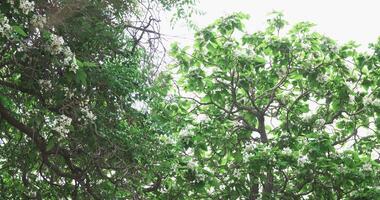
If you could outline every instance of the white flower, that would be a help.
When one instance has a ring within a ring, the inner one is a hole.
[[[186,126],[184,129],[183,127],[179,133],[179,137],[181,138],[185,138],[194,136],[194,132],[192,131],[193,127],[194,126],[190,125]]]
[[[374,99],[372,102],[373,105],[377,107],[380,107],[380,99]]]
[[[341,164],[338,166],[338,170],[340,173],[344,173],[345,171],[344,166],[345,165]]]
[[[368,163],[364,164],[362,167],[363,171],[372,171],[372,165]]]
[[[277,71],[276,72],[277,76],[281,77],[280,78],[286,75],[287,73],[287,68],[286,67],[282,67]]]
[[[305,155],[303,156],[298,158],[298,163],[301,165],[303,165],[309,161],[307,156]]]
[[[243,162],[246,163],[250,160],[250,154],[246,152],[243,152]]]
[[[349,101],[350,103],[354,103],[355,99],[355,96],[350,94],[349,97]]]
[[[256,148],[256,144],[252,142],[249,143],[248,142],[245,146],[245,149],[243,149],[247,152],[249,152]]]
[[[239,169],[234,169],[233,174],[234,177],[240,177],[241,175],[241,173]]]
[[[63,48],[63,53],[65,57],[72,57],[73,55],[72,51],[71,51],[70,47],[66,46],[68,47]]]
[[[76,72],[79,68],[78,63],[77,65],[77,61],[75,57],[76,56],[73,56],[72,61],[70,65],[69,71],[71,71],[75,73],[76,73]]]
[[[197,167],[198,166],[198,162],[193,160],[190,160],[187,164],[187,166],[191,169],[193,169]]]
[[[150,113],[150,109],[148,104],[144,101],[139,100],[135,100],[131,106],[134,109],[138,111],[147,114],[145,113]]]
[[[373,99],[371,97],[367,96],[366,95],[363,99],[363,104],[366,106],[368,106],[372,104],[373,103]]]
[[[318,74],[317,78],[316,79],[319,83],[323,83],[327,81],[328,77],[324,74]]]
[[[71,125],[72,119],[68,117],[65,115],[61,115],[57,118],[51,123],[52,129],[53,130],[57,131],[59,134],[63,135],[69,133],[69,131],[68,127]]]
[[[369,106],[372,105],[378,107],[380,107],[380,99],[379,99],[375,97],[365,96],[363,99],[363,103],[365,106]]]
[[[28,13],[33,11],[34,9],[35,4],[32,0],[31,2],[27,0],[20,0],[20,3],[19,7],[22,11],[24,14],[28,14]]]
[[[50,80],[39,80],[38,82],[41,87],[45,90],[48,90],[52,88],[52,84]]]
[[[14,0],[7,0],[8,3],[12,5],[14,5]]]
[[[83,113],[86,118],[92,121],[94,121],[98,118],[92,113],[94,112],[90,111],[88,107],[84,107],[80,108],[80,109],[82,113]]]
[[[215,192],[215,188],[213,187],[211,187],[207,189],[207,193],[210,195],[211,195]]]
[[[76,90],[77,89],[71,90],[67,87],[64,87],[63,89],[66,97],[67,96],[70,100],[74,95],[74,93]]]
[[[284,154],[289,155],[293,152],[292,151],[289,147],[287,147],[283,149]]]
[[[323,119],[318,119],[317,118],[316,123],[317,128],[322,128],[325,124],[325,120]]]
[[[192,148],[188,148],[187,150],[186,148],[185,155],[190,156],[194,156],[194,152]]]
[[[175,144],[176,142],[174,138],[170,136],[164,135],[160,135],[159,140],[165,144]]]
[[[52,41],[50,45],[50,50],[52,54],[57,54],[61,53],[63,44],[64,44],[64,39],[60,36],[58,36],[54,34],[53,33],[51,37]]]
[[[0,19],[0,35],[5,36],[9,34],[11,30],[11,26],[9,25],[9,21],[7,17],[2,18],[4,19]]]
[[[45,16],[39,15],[34,15],[32,18],[31,22],[32,26],[36,27],[37,28],[42,29],[44,27],[44,23],[45,25],[47,21]]]
[[[234,43],[229,41],[228,41],[224,43],[223,47],[225,48],[229,48],[234,46]]]
[[[311,120],[313,118],[313,114],[310,112],[306,112],[308,113],[303,113],[301,116],[302,119],[307,122]]]

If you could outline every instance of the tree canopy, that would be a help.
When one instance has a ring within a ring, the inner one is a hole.
[[[370,53],[359,53],[356,49],[357,45],[350,43],[340,46],[333,40],[311,30],[313,24],[306,22],[298,23],[285,32],[287,23],[279,12],[270,18],[266,29],[252,34],[245,33],[243,20],[248,17],[243,14],[238,14],[222,18],[197,33],[193,47],[179,48],[177,44],[172,46],[172,54],[177,60],[172,69],[181,76],[175,80],[178,86],[178,112],[187,120],[178,133],[179,161],[188,164],[183,170],[179,170],[173,183],[183,196],[192,199],[345,199],[376,199],[380,196],[379,179],[379,160],[374,160],[371,154],[378,159],[380,118],[379,43],[372,44]]]
[[[354,42],[338,45],[334,40],[314,31],[312,22],[301,22],[289,28],[281,13],[276,13],[269,19],[265,30],[247,34],[244,21],[249,16],[239,13],[221,18],[195,34],[194,44],[190,47],[173,44],[170,53],[176,62],[159,71],[154,63],[160,36],[156,9],[174,9],[180,18],[191,13],[192,0],[169,1],[165,0],[144,1],[132,0],[58,0],[50,1],[8,0],[0,2],[0,199],[289,199],[377,199],[380,195],[379,133],[380,125],[380,40],[370,45],[368,52],[360,52]]]

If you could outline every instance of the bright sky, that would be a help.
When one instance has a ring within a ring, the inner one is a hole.
[[[259,30],[263,28],[270,12],[274,10],[283,12],[287,21],[292,25],[301,21],[310,21],[317,25],[315,29],[319,32],[323,33],[341,43],[353,40],[363,45],[362,49],[366,48],[368,43],[376,41],[380,34],[380,0],[200,0],[197,7],[206,13],[202,16],[194,16],[192,19],[196,25],[202,27],[207,25],[222,16],[236,12],[243,12],[249,14],[251,18],[247,25],[249,31]],[[165,38],[168,44],[176,40],[182,43],[191,44],[191,40],[193,32],[187,28],[183,23],[178,23],[172,30],[169,24],[162,24],[161,31],[168,34]],[[164,17],[163,22],[167,21]]]

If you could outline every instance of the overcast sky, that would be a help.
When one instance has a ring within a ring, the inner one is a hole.
[[[222,16],[236,12],[243,12],[249,14],[251,18],[247,25],[249,31],[263,29],[264,25],[269,13],[274,10],[283,12],[286,20],[290,22],[290,25],[302,21],[309,21],[316,24],[315,30],[331,37],[341,43],[353,40],[362,45],[362,49],[367,47],[368,43],[376,41],[380,34],[380,0],[200,0],[197,7],[204,11],[204,15],[191,17],[195,24],[201,27],[205,26]],[[183,43],[191,44],[193,32],[187,28],[183,23],[177,23],[173,30],[167,22],[167,17],[165,14],[161,30],[165,34],[164,38],[167,44],[176,41]]]

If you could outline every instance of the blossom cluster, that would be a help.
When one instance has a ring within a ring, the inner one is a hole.
[[[302,166],[309,162],[309,160],[307,156],[305,155],[298,158],[298,164],[300,164]]]
[[[52,34],[51,37],[51,41],[52,39],[49,49],[52,54],[58,54],[62,52],[64,43],[63,37],[55,35],[56,34]]]
[[[187,163],[187,167],[191,169],[196,169],[194,168],[198,167],[199,163],[198,165],[198,162],[192,159],[193,160],[191,160]]]
[[[80,110],[85,118],[90,120],[91,121],[95,121],[97,118],[93,113],[88,107],[89,106],[84,106],[86,107],[81,107]]]
[[[20,0],[19,8],[21,9],[23,13],[27,15],[28,14],[34,10],[35,4],[33,1],[24,0]]]
[[[316,127],[319,128],[323,128],[326,122],[324,119],[317,119],[315,123],[316,123]]]
[[[324,74],[318,74],[317,79],[316,77],[317,82],[322,83],[326,82],[328,80],[328,76]]]
[[[71,71],[75,73],[78,69],[79,67],[76,60],[74,53],[71,51],[70,47],[64,45],[65,42],[64,41],[63,37],[53,34],[51,36],[51,42],[49,47],[49,51],[54,55],[57,55],[62,53],[64,57],[63,62],[64,65],[69,66],[69,71]]]
[[[363,99],[363,104],[366,106],[372,105],[378,107],[380,107],[380,99],[374,97],[366,96]]]
[[[59,134],[64,135],[70,132],[69,128],[71,124],[72,120],[71,118],[65,115],[60,115],[59,117],[54,120],[53,120],[51,124],[52,130],[57,131]]]
[[[302,119],[306,122],[309,122],[313,117],[314,116],[312,112],[306,112],[308,113],[304,113],[301,115]]]
[[[38,82],[42,89],[45,90],[50,90],[52,88],[52,84],[50,80],[39,80]]]
[[[34,15],[31,20],[31,25],[34,27],[41,29],[43,28],[47,21],[46,16],[38,15]]]
[[[194,136],[194,132],[192,130],[193,127],[189,125],[189,126],[186,127],[182,129],[181,130],[179,133],[179,137],[182,138],[186,138]]]
[[[11,26],[9,25],[9,21],[7,17],[5,16],[1,19],[0,20],[0,34],[1,36],[5,36],[9,35],[9,34],[11,30]]]
[[[368,163],[367,163],[363,165],[362,168],[363,171],[372,171],[372,165]]]
[[[283,149],[283,153],[286,155],[291,155],[292,154],[292,150],[288,147],[287,147]]]

